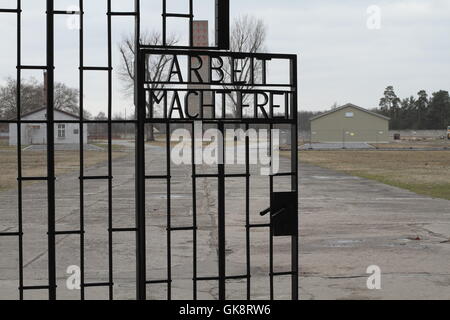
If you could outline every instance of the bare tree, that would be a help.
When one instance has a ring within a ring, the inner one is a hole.
[[[265,51],[266,31],[267,28],[263,20],[248,15],[244,15],[235,19],[231,28],[230,39],[230,50],[234,52],[256,53]],[[233,91],[227,94],[231,101],[231,112],[235,118],[241,113],[242,106],[248,103],[251,98],[249,95],[243,97],[242,102],[234,92],[253,88],[255,87],[249,83],[252,68],[250,59],[235,59],[235,69],[243,71],[234,75],[236,83],[246,83],[244,84],[237,84],[231,87]],[[225,80],[230,83],[232,82],[232,60],[230,56],[221,70],[225,73]],[[262,77],[263,62],[255,59],[254,64],[254,78],[256,83],[260,82]],[[225,89],[230,89],[228,85]]]
[[[21,99],[21,113],[24,114],[37,110],[45,106],[46,103],[44,94],[45,92],[44,84],[39,82],[34,78],[32,77],[28,79],[22,79],[20,91]],[[64,111],[78,115],[80,111],[79,104],[79,90],[69,87],[63,83],[56,82],[54,86],[54,109]],[[2,87],[0,87],[0,118],[5,119],[9,119],[15,117],[17,108],[16,98],[17,84],[16,80],[12,78],[6,78],[6,84]],[[85,111],[84,117],[88,118],[88,113]]]
[[[123,81],[125,94],[134,95],[135,67],[134,61],[135,57],[134,35],[132,35],[125,36],[119,47],[122,60],[121,66],[119,70],[120,77]],[[163,55],[155,55],[153,56],[149,56],[147,62],[147,79],[151,80],[151,82],[160,82],[168,76],[168,70],[167,66],[171,60],[171,56]],[[143,32],[140,39],[140,43],[144,45],[162,45],[162,39],[160,34],[156,32],[146,33],[148,32]],[[146,131],[146,141],[154,141],[154,125],[148,125]],[[158,95],[158,90],[165,86],[161,84],[146,84],[147,88],[153,90],[154,95]],[[174,45],[178,42],[178,38],[174,36],[170,36],[166,41],[168,46]],[[151,106],[147,103],[147,113],[149,114],[154,111],[151,110]],[[155,109],[155,113],[159,112]]]

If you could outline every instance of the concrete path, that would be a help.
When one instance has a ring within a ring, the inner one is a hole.
[[[351,177],[308,165],[302,165],[300,190],[301,236],[301,299],[446,299],[450,298],[450,201],[432,199],[367,180]],[[87,181],[85,185],[85,264],[87,282],[108,282],[108,226],[107,181]],[[46,241],[46,185],[36,183],[25,186],[23,195],[24,223],[24,269],[25,285],[46,285],[47,264]],[[165,181],[148,181],[146,190],[147,198],[147,232],[148,280],[167,279],[167,187]],[[199,229],[197,235],[197,275],[201,277],[217,276],[217,214],[216,179],[204,178],[197,181],[197,220]],[[227,246],[227,275],[242,275],[246,273],[245,252],[245,178],[231,178],[226,182]],[[113,162],[113,228],[125,228],[134,227],[134,155],[130,144],[130,152]],[[123,232],[113,235],[113,271],[114,293],[116,299],[133,299],[135,295],[135,234]],[[193,231],[179,231],[171,234],[172,298],[192,299],[193,255]],[[192,190],[189,167],[177,166],[172,168],[172,182],[171,225],[177,227],[190,227],[193,221]],[[77,173],[59,178],[57,182],[57,230],[77,230],[79,226],[79,185]],[[268,232],[264,228],[251,233],[252,294],[254,298],[267,299],[269,290]],[[17,238],[0,238],[0,299],[13,299],[18,297]],[[78,235],[58,236],[57,245],[58,297],[62,299],[79,299],[79,292],[66,289],[67,266],[80,264],[80,244]],[[257,213],[268,206],[268,177],[254,177],[251,183],[251,223],[267,223],[267,217],[261,217]],[[0,192],[0,232],[15,231],[17,224],[17,191]],[[289,238],[275,238],[275,271],[289,270],[290,256]],[[160,149],[155,147],[146,149],[147,175],[159,175],[165,173],[165,160]],[[376,264],[382,270],[382,290],[372,292],[366,288],[366,267]],[[227,286],[228,299],[245,299],[246,280],[230,280]],[[203,281],[198,283],[198,299],[213,299],[217,297],[217,281]],[[276,298],[289,299],[289,277],[280,277],[275,283]],[[148,285],[148,297],[154,299],[164,299],[167,295],[167,285]],[[107,288],[86,288],[86,299],[107,299]],[[289,190],[289,179],[277,177],[275,191]],[[105,175],[107,167],[101,165],[87,169],[86,175]],[[47,298],[46,291],[26,292],[25,299]],[[241,165],[226,168],[229,173],[244,172]],[[216,168],[198,167],[198,173],[212,173]],[[280,171],[288,171],[289,161],[283,158]]]
[[[357,150],[362,149],[360,150],[370,149],[374,149],[376,148],[367,143],[351,142],[347,142],[345,143],[307,143],[303,145],[299,146],[299,150],[335,150],[342,149]]]
[[[450,201],[433,199],[372,181],[353,177],[308,165],[301,165],[301,240],[302,298],[307,299],[450,299]],[[378,265],[382,272],[382,290],[368,290],[366,286],[367,277],[366,268],[371,265]]]

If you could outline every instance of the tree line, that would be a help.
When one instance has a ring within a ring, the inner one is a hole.
[[[442,90],[432,93],[430,97],[425,90],[420,90],[417,95],[402,99],[397,96],[394,90],[393,86],[388,86],[384,92],[383,96],[380,100],[379,107],[370,110],[372,111],[381,114],[390,118],[390,130],[443,130],[450,126],[450,96],[448,91]],[[298,121],[299,129],[303,131],[310,131],[310,119],[325,112],[302,111],[298,111]],[[332,109],[337,108],[337,103],[330,108]]]
[[[450,97],[448,91],[441,90],[433,93],[429,96],[425,90],[418,91],[417,96],[411,96],[407,98],[401,99],[396,95],[393,86],[388,86],[384,92],[383,96],[380,100],[379,107],[376,111],[391,118],[390,124],[390,128],[394,130],[409,129],[414,129],[418,130],[423,129],[437,130],[446,129],[450,124]]]
[[[43,82],[38,82],[34,77],[27,79],[22,79],[20,85],[21,115],[26,114],[40,109],[46,105],[46,100],[44,84]],[[63,111],[77,115],[79,114],[79,90],[69,87],[63,83],[56,82],[54,86],[54,108],[57,110]],[[17,118],[17,103],[16,98],[17,92],[17,81],[10,77],[6,79],[4,86],[0,86],[0,119],[7,120]],[[85,117],[91,117],[86,112]]]

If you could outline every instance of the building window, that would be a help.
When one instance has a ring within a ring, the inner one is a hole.
[[[354,117],[354,113],[352,112],[346,112],[345,115],[346,118],[353,118]]]
[[[66,136],[66,132],[65,128],[66,130],[65,124],[58,124],[58,138],[65,138]]]
[[[74,135],[78,135],[79,134],[79,130],[78,129],[74,129],[73,132]]]

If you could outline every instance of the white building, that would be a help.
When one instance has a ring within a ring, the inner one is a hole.
[[[21,145],[38,145],[47,143],[46,139],[47,135],[45,123],[22,123],[21,128]],[[55,134],[54,140],[55,144],[79,144],[80,140],[79,131],[80,127],[78,123],[58,123],[53,125]],[[21,120],[46,121],[47,115],[47,110],[45,107],[21,116]],[[54,120],[59,121],[70,121],[79,120],[78,116],[69,113],[64,111],[56,110],[54,112]],[[9,124],[9,145],[13,146],[17,144],[17,129],[16,124]],[[87,144],[87,126],[85,125],[83,129],[83,136],[84,144]]]

